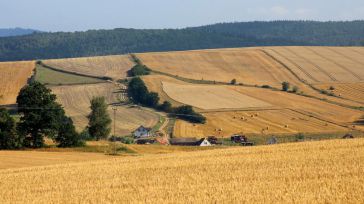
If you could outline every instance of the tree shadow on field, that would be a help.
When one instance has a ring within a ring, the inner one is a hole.
[[[353,123],[356,125],[364,125],[364,116],[362,117]]]

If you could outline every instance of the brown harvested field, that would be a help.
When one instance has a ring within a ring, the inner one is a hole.
[[[336,123],[344,124],[348,125],[355,121],[359,118],[363,116],[363,111],[355,110],[326,102],[321,100],[311,98],[288,93],[280,91],[273,91],[259,88],[243,87],[235,87],[231,86],[230,88],[249,96],[256,98],[274,105],[279,107],[292,109],[300,112],[307,115]]]
[[[107,76],[105,77],[110,77],[116,80],[124,78],[127,76],[127,71],[131,69],[135,65],[130,59],[128,55],[115,55],[113,56],[107,56],[91,57],[77,58],[61,59],[47,60],[43,61],[43,63],[54,68],[74,73],[82,74],[91,76],[102,77]]]
[[[234,134],[240,133],[249,134],[275,134],[298,133],[319,133],[342,132],[348,131],[348,129],[343,127],[314,118],[308,116],[288,109],[278,109],[274,110],[254,111],[243,111],[217,112],[205,113],[204,115],[207,119],[206,124],[192,124],[181,120],[177,120],[174,130],[174,137],[205,137],[209,135],[212,135],[228,137]],[[223,130],[221,132],[217,131],[221,129]]]
[[[0,151],[0,169],[20,168],[38,166],[42,166],[58,164],[63,164],[79,162],[92,161],[105,159],[109,159],[110,157],[103,154],[91,153],[69,152],[50,152],[28,151]]]
[[[163,90],[169,97],[176,101],[196,107],[202,109],[206,110],[223,109],[233,109],[256,108],[261,108],[270,107],[271,105],[265,102],[243,94],[231,89],[227,86],[215,85],[197,85],[191,84],[185,85],[167,82],[162,82]]]
[[[159,94],[160,98],[160,103],[162,103],[164,101],[168,101],[172,103],[172,105],[177,106],[182,105],[182,103],[176,101],[169,97],[163,90],[163,82],[169,82],[183,85],[188,83],[166,76],[160,75],[148,75],[141,77],[148,88],[149,91],[156,92]]]
[[[281,88],[282,81],[288,81],[292,86],[297,86],[300,92],[312,96],[325,99],[348,106],[358,107],[362,104],[355,101],[324,95],[313,89],[307,84],[318,84],[332,82],[359,82],[364,80],[364,62],[363,58],[364,48],[336,47],[258,47],[256,48],[245,48],[205,50],[174,52],[164,52],[137,54],[143,63],[152,69],[161,72],[190,79],[199,80],[207,80],[227,83],[236,78],[237,82],[252,85],[269,85],[276,88]]]
[[[32,75],[35,67],[35,61],[25,61],[23,62],[0,62],[0,105],[16,104],[16,98],[21,88],[27,84],[28,80]]]
[[[355,110],[332,104],[319,100],[278,91],[274,91],[257,88],[245,87],[236,87],[230,86],[229,88],[237,91],[245,95],[265,102],[273,105],[276,110],[257,110],[231,112],[213,111],[206,111],[202,113],[207,117],[207,123],[202,125],[192,124],[179,120],[175,123],[174,134],[179,137],[187,137],[196,136],[201,137],[211,135],[217,135],[216,129],[224,129],[223,136],[228,136],[235,133],[245,132],[246,133],[261,133],[262,129],[268,127],[268,133],[290,133],[305,132],[309,133],[330,132],[344,132],[349,130],[355,122],[359,120],[363,115],[363,111]],[[356,125],[355,129],[363,130],[364,126]],[[256,113],[259,117],[250,117]]]
[[[334,94],[337,96],[350,100],[354,101],[363,105],[364,107],[364,83],[332,83],[328,84],[319,84],[314,86],[320,89],[325,90]],[[330,90],[330,86],[334,88],[334,90]]]
[[[358,53],[364,52],[364,48],[354,48],[350,47],[346,48],[330,47],[275,47],[273,48],[265,48],[263,49],[291,68],[300,78],[305,80],[309,83],[317,84],[315,83],[342,82],[359,82],[364,80],[364,67],[363,56]]]
[[[79,131],[86,127],[88,122],[86,117],[90,112],[90,100],[96,96],[104,96],[109,104],[118,103],[123,94],[122,95],[113,83],[104,83],[102,84],[83,85],[61,86],[52,87],[53,92],[57,95],[58,100],[64,107],[66,111],[66,114],[72,117],[76,127]],[[141,125],[148,127],[154,126],[159,121],[159,116],[153,112],[138,108],[134,108],[126,106],[118,106],[118,109],[116,113],[116,135],[129,135],[134,130]],[[113,112],[110,105],[109,110],[109,114],[113,120]]]
[[[242,83],[256,85],[254,84],[262,85],[267,84],[276,87],[280,87],[280,84],[284,81],[297,81],[293,75],[289,73],[289,71],[264,53],[261,48],[238,48],[236,49],[200,50],[196,51],[169,52],[159,53],[153,53],[137,54],[143,63],[152,69],[158,71],[187,78],[198,80],[206,80],[222,82],[229,82],[233,79],[236,79],[238,83]]]

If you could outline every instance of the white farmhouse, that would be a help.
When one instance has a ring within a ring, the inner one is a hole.
[[[151,128],[147,128],[143,126],[141,126],[138,128],[133,132],[132,133],[135,138],[147,138],[151,136]]]

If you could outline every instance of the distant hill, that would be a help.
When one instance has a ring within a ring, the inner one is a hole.
[[[84,32],[73,32],[39,33],[23,36],[0,38],[0,61],[40,59],[61,58],[89,56],[119,54],[135,52],[168,51],[201,49],[216,48],[238,47],[261,46],[318,45],[316,46],[359,46],[364,45],[364,21],[332,22],[298,21],[276,21],[272,22],[256,22],[234,23],[225,23],[191,28],[179,29],[125,29],[101,30],[92,30]]]
[[[40,32],[32,29],[15,28],[0,28],[0,37],[18,36],[19,36],[31,34],[35,32]]]

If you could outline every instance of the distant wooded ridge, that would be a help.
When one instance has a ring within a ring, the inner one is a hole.
[[[15,36],[27,35],[31,34],[35,32],[41,32],[36,30],[31,29],[17,28],[0,28],[0,37],[4,37]]]
[[[122,28],[110,30],[91,30],[82,32],[35,33],[30,35],[11,37],[4,37],[0,38],[0,61],[32,60],[39,59],[63,58],[119,54],[145,52],[160,51],[172,51],[202,49],[240,47],[263,46],[364,46],[364,21],[321,22],[311,21],[273,21],[271,22],[258,22],[224,23],[205,26],[181,29],[124,29]]]

